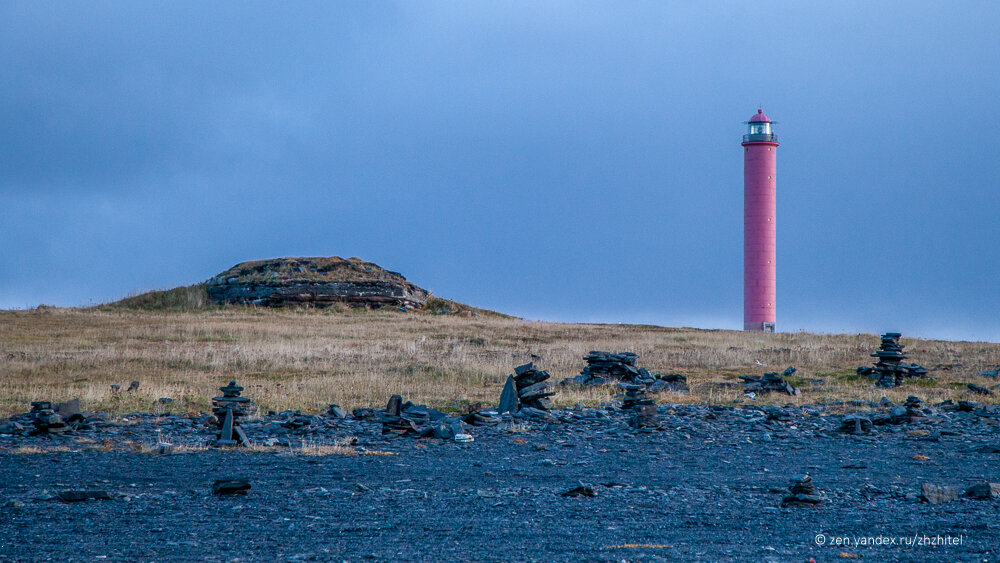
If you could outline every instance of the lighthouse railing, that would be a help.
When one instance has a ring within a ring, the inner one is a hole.
[[[778,138],[776,134],[770,133],[772,134],[749,134],[743,135],[743,142],[777,142]]]

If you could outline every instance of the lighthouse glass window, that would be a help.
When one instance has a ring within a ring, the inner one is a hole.
[[[750,125],[750,133],[754,135],[764,135],[770,133],[770,123],[755,123]]]

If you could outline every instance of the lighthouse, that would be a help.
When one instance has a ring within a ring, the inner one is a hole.
[[[748,133],[743,136],[744,160],[744,331],[774,332],[776,319],[776,162],[777,136],[773,133],[771,121],[761,108],[747,121]]]

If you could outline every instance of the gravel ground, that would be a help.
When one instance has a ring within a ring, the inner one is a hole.
[[[643,431],[630,428],[620,409],[559,411],[557,423],[508,419],[496,426],[474,428],[472,443],[382,436],[378,423],[314,415],[306,427],[287,433],[277,428],[294,415],[283,412],[247,426],[255,443],[272,436],[293,446],[270,451],[195,449],[164,456],[137,450],[167,437],[175,444],[203,444],[213,433],[201,419],[137,414],[73,436],[0,435],[0,560],[141,560],[145,561],[318,560],[630,561],[719,560],[828,561],[857,556],[867,560],[996,560],[1000,555],[1000,500],[965,499],[935,505],[919,499],[922,482],[963,488],[984,481],[1000,482],[1000,453],[987,453],[1000,442],[996,409],[962,412],[946,408],[925,409],[926,416],[904,424],[879,426],[868,436],[838,433],[842,417],[821,405],[783,409],[790,421],[768,420],[764,408],[660,406],[661,430]],[[825,500],[817,506],[779,507],[793,474],[809,473]],[[225,477],[247,477],[253,485],[247,496],[212,496],[212,482]],[[52,498],[60,490],[105,489],[113,499],[65,503]],[[353,440],[352,455],[308,455],[310,447]],[[596,496],[562,496],[583,482]],[[860,539],[889,545],[854,545]]]

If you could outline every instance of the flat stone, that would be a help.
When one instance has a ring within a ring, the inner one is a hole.
[[[797,494],[790,494],[783,497],[781,507],[798,506],[813,506],[819,504],[823,501],[822,497],[812,494],[804,494],[801,493]]]
[[[105,490],[67,490],[63,491],[59,491],[56,495],[58,499],[63,502],[76,502],[88,500],[112,500],[112,498]]]
[[[520,376],[531,371],[535,370],[534,364],[530,362],[529,363],[518,366],[515,369],[515,375]]]
[[[64,419],[66,419],[73,415],[82,414],[82,412],[79,398],[74,398],[72,400],[56,404],[53,408],[54,411]]]
[[[402,399],[400,395],[392,395],[388,402],[386,409],[386,414],[390,416],[399,417],[402,411]]]
[[[585,497],[589,498],[596,497],[597,493],[592,486],[581,483],[578,485],[559,494],[564,497]]]
[[[992,393],[990,389],[970,383],[967,387],[971,392],[982,395],[991,395]]]
[[[518,397],[513,376],[508,376],[507,380],[503,388],[499,401],[498,413],[501,414],[518,412]]]
[[[251,485],[248,479],[240,478],[225,479],[217,480],[212,484],[212,493],[216,495],[246,495],[251,488]]]

